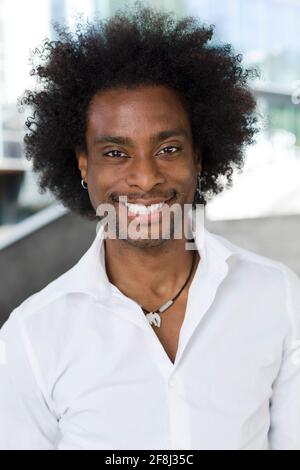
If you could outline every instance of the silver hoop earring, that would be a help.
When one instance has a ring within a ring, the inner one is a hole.
[[[84,189],[87,189],[88,188],[87,183],[85,183],[85,182],[82,178],[81,180],[81,184]],[[85,184],[87,185],[85,187],[84,183]]]

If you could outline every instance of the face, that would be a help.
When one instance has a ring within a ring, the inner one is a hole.
[[[86,138],[87,152],[76,152],[79,167],[82,177],[87,183],[90,200],[96,212],[99,205],[103,203],[113,204],[116,210],[117,236],[126,231],[127,235],[123,242],[139,247],[157,246],[171,238],[174,231],[174,219],[171,212],[171,237],[165,238],[162,222],[163,211],[175,204],[183,210],[184,204],[192,204],[197,184],[197,173],[201,171],[200,154],[193,149],[192,135],[189,118],[179,98],[175,92],[163,86],[141,86],[132,90],[124,88],[115,88],[97,93],[91,101],[88,112]],[[140,238],[131,237],[129,227],[139,221]],[[127,206],[119,202],[120,196],[126,196],[129,203],[136,204]],[[150,239],[154,230],[156,238]],[[166,203],[163,207],[153,204]]]

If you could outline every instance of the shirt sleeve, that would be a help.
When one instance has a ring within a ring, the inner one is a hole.
[[[269,434],[269,439],[271,450],[300,450],[300,279],[293,271],[286,267],[284,270],[285,286],[286,310],[289,320],[289,333],[286,339],[279,373],[273,385],[273,391],[270,406],[271,424]]]
[[[53,412],[49,407],[40,386],[40,377],[34,368],[22,330],[22,325],[14,310],[0,330],[0,450],[54,450],[58,431],[58,422]]]

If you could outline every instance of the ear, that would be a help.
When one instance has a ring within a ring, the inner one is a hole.
[[[76,160],[77,158],[78,167],[81,173],[82,179],[84,179],[86,182],[87,176],[88,165],[87,162],[88,162],[87,155],[82,149],[76,148],[75,150]]]

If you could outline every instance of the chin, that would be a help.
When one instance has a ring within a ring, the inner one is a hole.
[[[121,239],[127,244],[136,248],[144,249],[149,248],[153,248],[164,245],[168,240],[169,239],[132,239],[128,238],[126,239]]]

